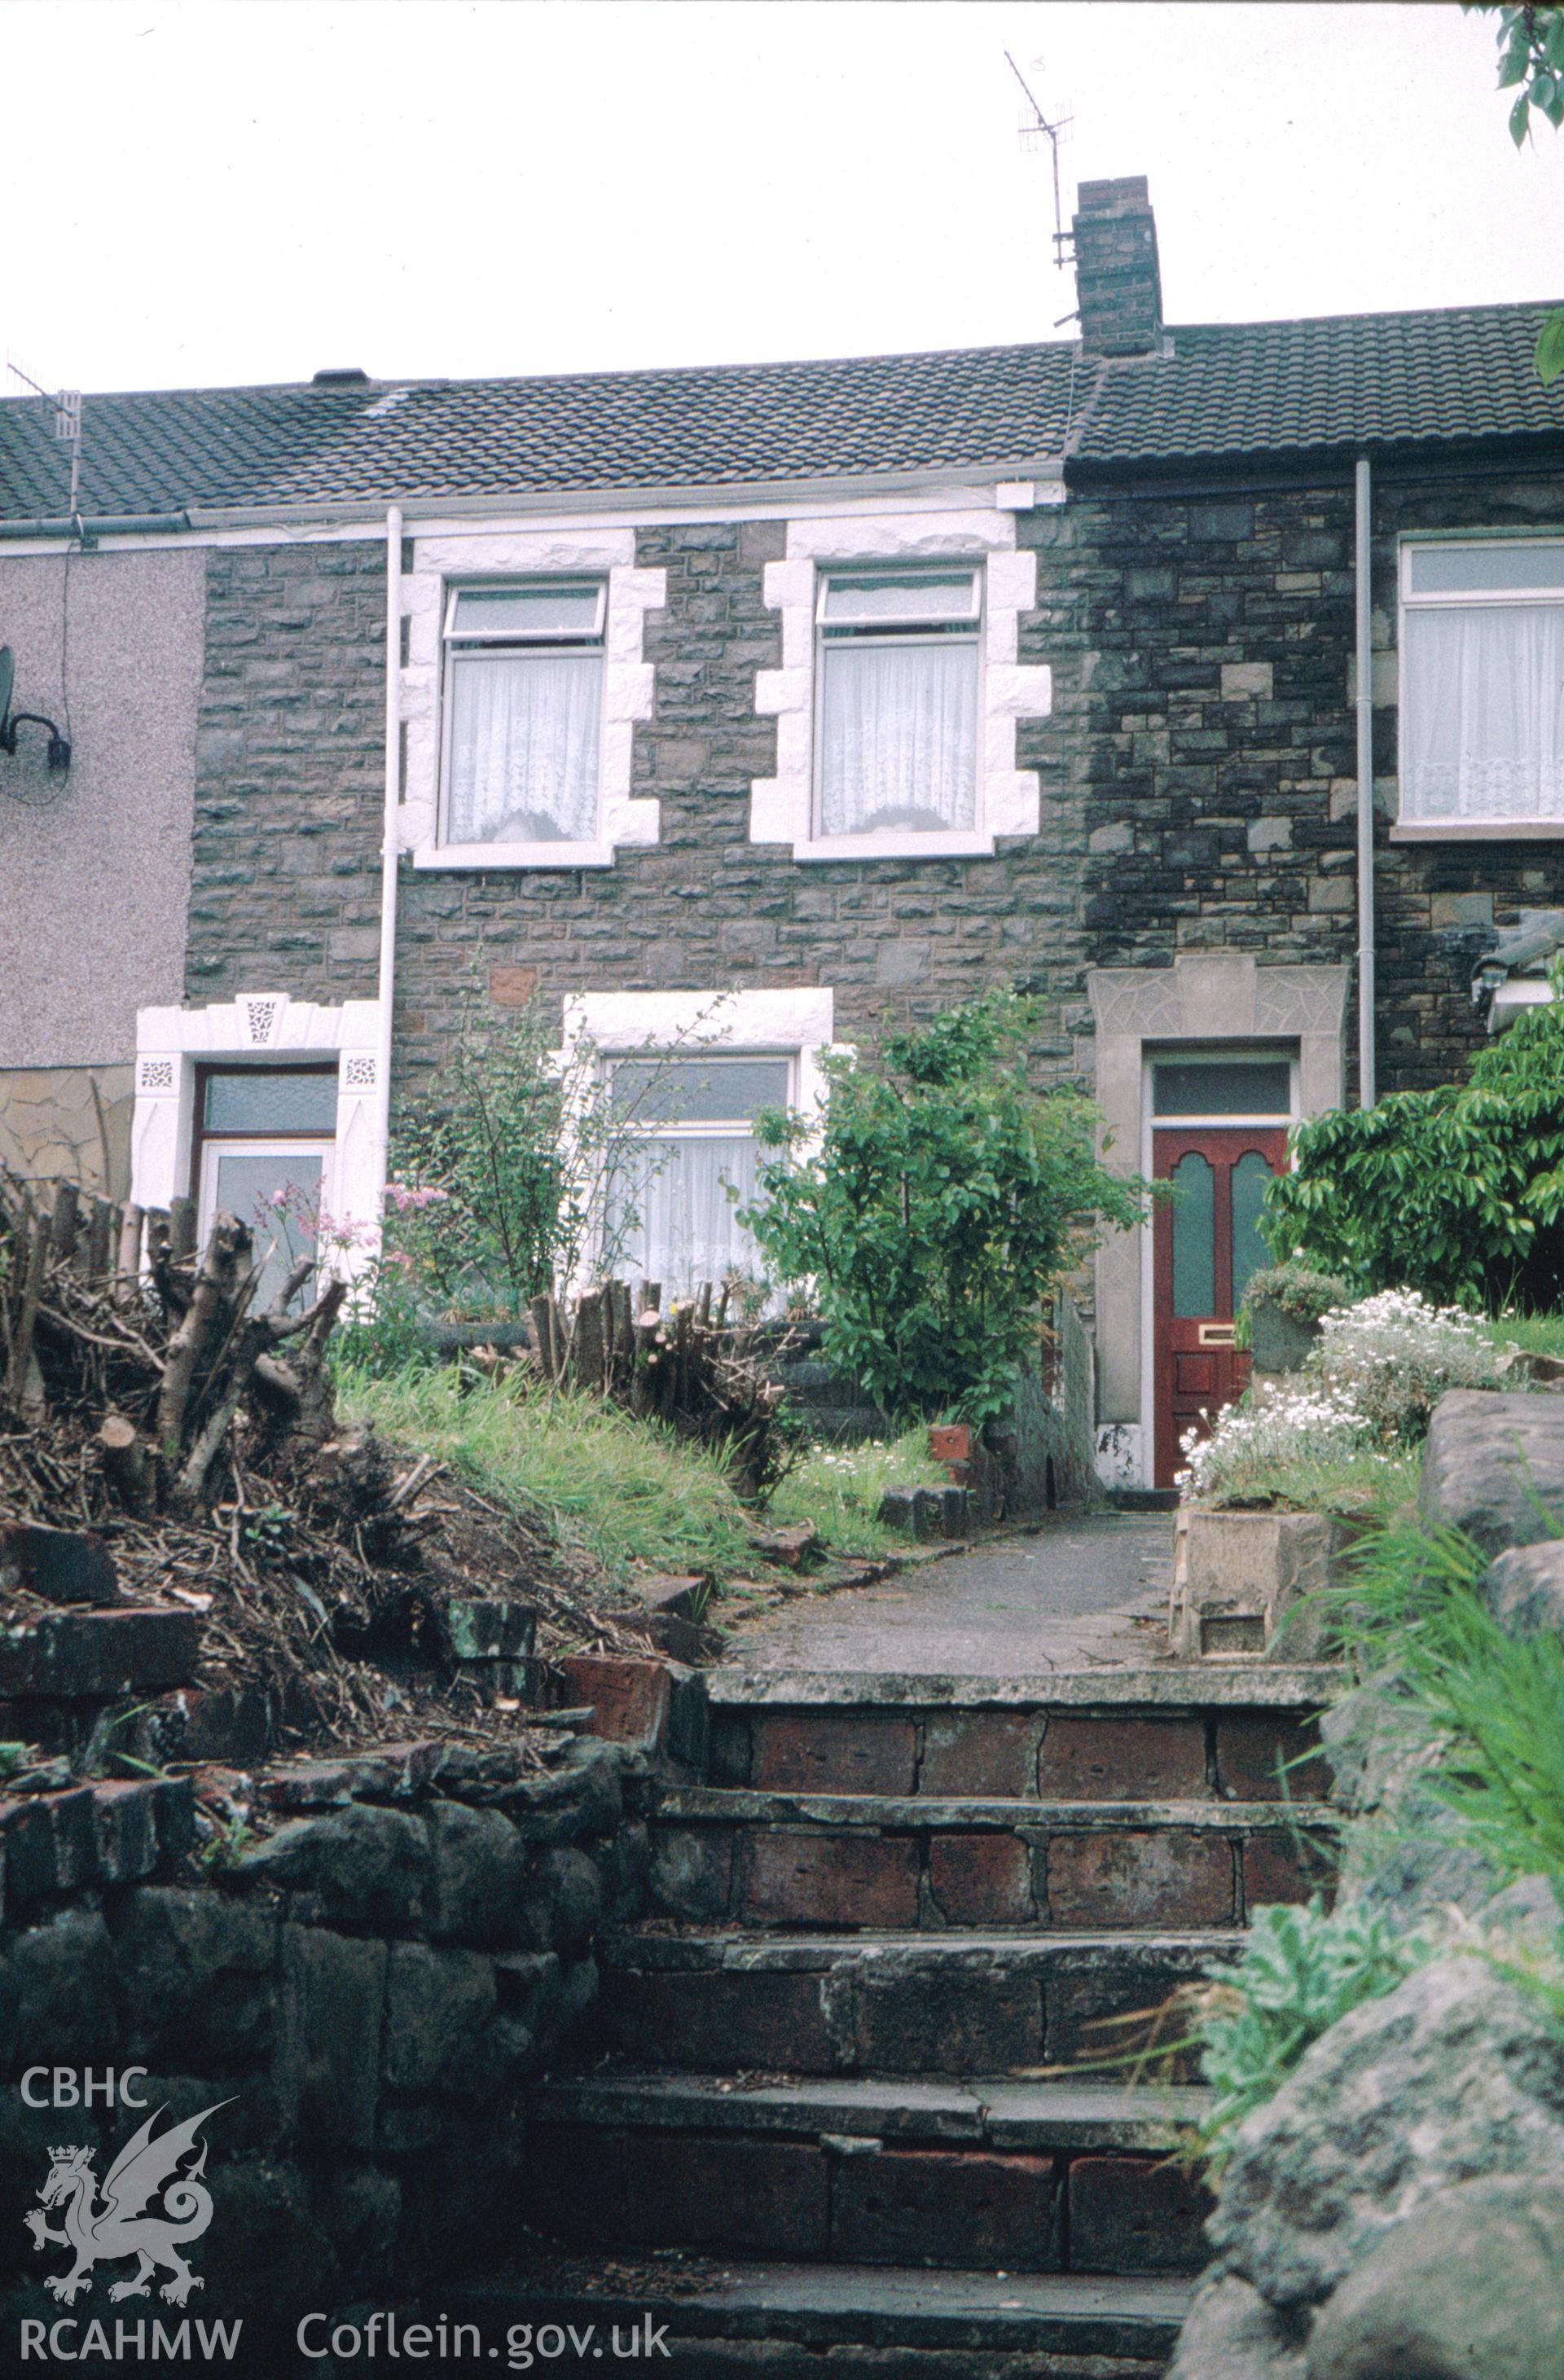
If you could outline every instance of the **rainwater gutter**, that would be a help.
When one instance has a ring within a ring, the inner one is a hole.
[[[374,1165],[380,1212],[389,1171],[393,1033],[398,896],[401,720],[400,699],[403,513],[394,504],[386,513],[386,602],[384,785],[378,996],[378,1029],[374,1138]]]
[[[192,527],[188,513],[181,511],[159,514],[130,514],[119,516],[67,516],[0,520],[0,540],[64,540],[91,543],[105,536],[185,533]]]
[[[1374,796],[1372,611],[1371,607],[1372,496],[1370,464],[1366,456],[1357,458],[1354,475],[1355,514],[1355,692],[1357,776],[1357,968],[1360,1107],[1368,1108],[1376,1103]]]

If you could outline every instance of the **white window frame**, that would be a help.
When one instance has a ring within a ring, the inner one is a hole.
[[[629,1051],[602,1052],[602,1070],[611,1077],[618,1063],[642,1063],[661,1057],[671,1064],[697,1065],[709,1059],[750,1059],[781,1062],[786,1068],[786,1086],[780,1104],[792,1112],[797,1105],[800,1060],[797,1050],[738,1049],[725,1043],[719,1047]],[[654,1143],[755,1138],[754,1118],[734,1117],[669,1123],[627,1120],[621,1127],[627,1141]],[[661,1285],[670,1298],[678,1293],[665,1280]],[[645,1273],[648,1279],[659,1278],[649,1265]],[[713,1282],[714,1290],[721,1292],[721,1281]]]
[[[607,658],[606,653],[607,580],[588,574],[553,574],[560,588],[593,588],[596,594],[595,620],[591,631],[456,630],[457,608],[464,595],[543,592],[550,583],[547,574],[525,577],[453,578],[444,582],[442,628],[441,714],[437,849],[448,858],[470,862],[486,854],[495,866],[527,865],[527,855],[546,855],[555,865],[591,864],[601,849],[602,757],[606,727]],[[455,672],[460,659],[468,654],[503,654],[518,649],[568,652],[593,651],[599,656],[598,779],[592,835],[576,841],[536,838],[523,843],[460,842],[449,831]]]
[[[823,1129],[827,1085],[820,1060],[833,1046],[834,994],[829,988],[683,990],[670,993],[612,993],[578,995],[566,1000],[564,1009],[562,1066],[567,1066],[579,1043],[588,1042],[602,1061],[645,1058],[662,1052],[673,1057],[783,1056],[790,1061],[790,1107],[805,1119],[804,1152],[816,1146]],[[592,1277],[600,1250],[592,1250],[575,1286],[585,1287]],[[653,1137],[664,1128],[648,1129]]]
[[[919,849],[930,844],[945,846],[983,835],[984,613],[985,565],[981,557],[920,564],[823,564],[818,568],[815,611],[815,641],[811,839],[820,849],[843,857],[882,852],[890,837],[887,831],[828,836],[822,829],[825,678],[824,654],[828,645],[938,648],[955,641],[970,653],[974,680],[973,813],[971,825],[954,829],[910,829],[891,831]],[[971,592],[966,617],[943,622],[917,621],[910,608],[905,622],[846,623],[827,621],[827,604],[833,587],[848,587],[855,580],[903,577],[910,590],[932,576],[949,577],[971,569]]]
[[[321,1158],[319,1208],[321,1219],[333,1219],[335,1140],[330,1135],[275,1137],[263,1134],[204,1134],[201,1144],[198,1202],[198,1244],[204,1248],[216,1212],[217,1167],[223,1156],[275,1157],[280,1166],[302,1155]],[[237,1218],[252,1232],[258,1257],[264,1252],[261,1244],[264,1227],[253,1214]]]
[[[667,604],[666,571],[637,564],[634,527],[564,523],[551,528],[442,526],[413,539],[412,566],[401,576],[401,617],[391,632],[406,636],[406,661],[399,673],[398,709],[405,747],[397,839],[416,869],[509,871],[612,867],[621,849],[656,845],[660,836],[661,803],[633,792],[635,724],[653,716],[654,669],[643,657],[645,614]],[[444,744],[445,626],[451,589],[474,591],[552,579],[601,581],[607,589],[603,623],[603,706],[600,724],[598,839],[595,843],[447,844],[441,841],[442,796],[449,773]]]
[[[1441,842],[1564,841],[1564,814],[1556,818],[1430,819],[1406,817],[1400,807],[1400,789],[1404,783],[1408,710],[1406,621],[1411,613],[1434,609],[1469,609],[1548,603],[1564,610],[1564,586],[1483,589],[1413,591],[1412,581],[1413,557],[1433,551],[1512,551],[1528,545],[1564,549],[1564,525],[1556,533],[1507,535],[1492,532],[1407,535],[1399,541],[1398,565],[1400,626],[1397,661],[1398,740],[1398,818],[1389,833],[1393,842]]]
[[[781,619],[782,666],[757,673],[755,710],[777,721],[775,775],[751,781],[750,843],[788,845],[794,862],[816,863],[887,858],[941,859],[994,856],[998,838],[1037,836],[1042,820],[1038,775],[1015,768],[1017,721],[1048,717],[1051,708],[1051,670],[1018,659],[1020,617],[1036,605],[1037,553],[1018,546],[1013,504],[1042,501],[1031,485],[997,486],[993,506],[982,509],[980,497],[907,513],[878,510],[794,516],[786,523],[784,557],[763,567],[764,601]],[[982,567],[978,708],[979,824],[969,830],[896,832],[822,839],[816,833],[816,662],[821,574],[860,568],[878,573],[901,566]]]

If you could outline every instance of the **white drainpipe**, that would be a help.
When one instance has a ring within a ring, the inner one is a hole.
[[[1355,644],[1357,762],[1357,874],[1359,1070],[1359,1105],[1367,1109],[1376,1102],[1373,716],[1373,671],[1371,588],[1372,511],[1370,465],[1364,455],[1355,465]]]
[[[382,861],[382,900],[378,990],[379,1018],[375,1123],[375,1175],[382,1202],[389,1169],[393,1034],[399,860],[401,599],[403,516],[400,507],[391,506],[386,515],[386,652],[383,826]]]

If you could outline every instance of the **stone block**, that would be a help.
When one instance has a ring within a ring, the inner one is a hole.
[[[741,2250],[782,2257],[814,2257],[829,2252],[830,2179],[825,2153],[815,2143],[668,2132],[628,2135],[626,2149],[626,2236],[639,2245]]]
[[[1048,1848],[1048,1898],[1053,1925],[1071,1929],[1226,1926],[1236,1920],[1232,1843],[1225,1836],[1188,1828],[1106,1830],[1050,1836]]]
[[[588,1705],[592,1707],[591,1733],[614,1742],[648,1751],[658,1749],[664,1740],[670,1708],[672,1682],[667,1665],[658,1661],[570,1654],[561,1662],[569,1706]]]
[[[598,1866],[584,1850],[576,1847],[559,1847],[544,1853],[528,1877],[526,1889],[528,1914],[534,1937],[533,1947],[568,1953],[584,1950],[590,1943],[601,1917],[602,1890]]]
[[[370,2150],[375,2145],[382,2028],[389,1951],[386,1943],[346,1937],[320,1928],[285,1925],[282,1932],[282,2025],[273,2076],[290,2131],[314,2153],[336,2149]]]
[[[1085,2273],[1146,2275],[1197,2271],[1206,2259],[1203,2225],[1212,2204],[1209,2194],[1189,2171],[1173,2161],[1106,2155],[1072,2159],[1068,2169],[1067,2187],[1071,2269]]]
[[[108,1929],[97,1911],[68,1910],[14,1937],[6,1979],[13,2057],[27,2062],[80,2068],[113,2064],[119,2050],[121,2033],[115,1986],[115,1957]]]
[[[1215,1512],[1183,1508],[1175,1525],[1174,1579],[1170,1630],[1170,1649],[1182,1659],[1237,1650],[1265,1652],[1279,1659],[1309,1660],[1327,1657],[1328,1632],[1314,1599],[1332,1580],[1332,1563],[1351,1542],[1344,1527],[1324,1514]]]
[[[140,1779],[97,1784],[92,1792],[98,1872],[104,1882],[117,1884],[139,1881],[151,1875],[158,1863],[155,1783]]]
[[[484,2037],[498,2005],[492,1963],[477,1951],[400,1943],[391,1947],[386,1973],[382,2075],[386,2089],[406,2095],[482,2098],[491,2086],[491,2070]]]
[[[964,1796],[1024,1797],[1036,1795],[1037,1750],[1042,1722],[1029,1714],[969,1710],[930,1713],[924,1722],[923,1752],[917,1778],[917,1791],[931,1796]]]
[[[917,1856],[915,1844],[902,1839],[779,1828],[752,1835],[741,1896],[741,1913],[751,1923],[896,1929],[915,1925],[917,1907]]]
[[[1049,2065],[1065,2065],[1134,2054],[1144,2046],[1188,2030],[1182,2016],[1165,2017],[1158,2014],[1176,1989],[1203,1980],[1210,1961],[1207,1947],[1171,1951],[1117,1943],[1084,1947],[1050,1962],[1045,1989],[1046,2054]],[[1183,2053],[1177,2061],[1178,2079],[1197,2081],[1193,2054]],[[1137,2024],[1123,2022],[1132,2016],[1145,2019]]]
[[[441,1616],[451,1658],[458,1661],[518,1660],[531,1656],[535,1648],[537,1613],[535,1605],[506,1598],[451,1597],[442,1608]]]
[[[1052,2157],[967,2150],[887,2149],[839,2158],[834,2175],[830,2252],[850,2263],[939,2265],[1019,2271],[1059,2270],[1061,2261],[1061,2192]]]
[[[1549,1539],[1538,1544],[1510,1549],[1499,1555],[1480,1582],[1480,1591],[1493,1614],[1509,1632],[1519,1636],[1547,1633],[1564,1637],[1564,1539]]]
[[[1314,1722],[1273,1711],[1219,1713],[1216,1724],[1216,1758],[1218,1793],[1223,1799],[1250,1802],[1286,1798],[1295,1802],[1327,1798],[1329,1789],[1329,1775]]]
[[[1242,1863],[1245,1914],[1267,1903],[1302,1904],[1325,1888],[1333,1871],[1333,1864],[1325,1847],[1296,1832],[1279,1828],[1247,1838],[1243,1845]]]
[[[1042,1989],[1035,1978],[977,1964],[969,1970],[930,1972],[897,1962],[892,1952],[884,1963],[865,1966],[856,1977],[855,2045],[857,2063],[870,2073],[947,2075],[995,2074],[1042,2060],[1044,2037]]]
[[[915,1726],[906,1714],[859,1712],[764,1712],[754,1718],[750,1782],[768,1791],[905,1795],[913,1791],[915,1759]]]
[[[114,1564],[102,1538],[94,1532],[67,1531],[13,1522],[0,1526],[0,1593],[22,1590],[59,1605],[106,1605],[114,1602],[117,1587]]]
[[[149,1608],[124,1608],[49,1613],[34,1624],[0,1629],[0,1694],[29,1694],[71,1699],[94,1699],[186,1683],[193,1676],[199,1655],[201,1622],[197,1612]]]
[[[1013,1925],[1031,1922],[1037,1914],[1030,1852],[1027,1844],[1014,1834],[994,1833],[932,1835],[928,1847],[928,1889],[935,1910],[948,1925],[958,1926]]]
[[[274,2037],[273,1973],[277,1939],[276,1919],[268,1908],[231,1898],[210,1888],[149,1887],[129,1894],[115,1924],[115,1961],[125,2010],[127,2051],[142,2061],[189,2071],[224,2063],[245,2064],[270,2052]]]
[[[729,1912],[735,1835],[729,1828],[682,1828],[660,1824],[651,1828],[649,1897],[654,1912],[693,1923],[726,1918]]]
[[[720,2073],[751,2070],[827,2074],[842,2063],[828,2020],[824,1981],[818,1973],[727,1971],[670,1973],[609,1971],[603,1974],[596,2022],[601,2038],[621,2054],[644,2063]]]
[[[1222,664],[1220,677],[1222,699],[1230,701],[1257,698],[1268,700],[1272,698],[1274,672],[1272,663],[1264,662],[1247,662]]]
[[[397,1928],[411,1924],[421,1912],[430,1857],[426,1828],[408,1814],[356,1803],[321,1817],[296,1819],[239,1860],[236,1872],[241,1884],[284,1887],[312,1896],[329,1922]]]
[[[1564,1527],[1564,1397],[1542,1393],[1453,1390],[1441,1399],[1433,1415],[1424,1451],[1419,1496],[1423,1514],[1434,1524],[1463,1529],[1493,1558],[1510,1546],[1528,1546],[1556,1536]]]
[[[1207,1793],[1205,1725],[1196,1718],[1133,1718],[1117,1715],[1082,1716],[1057,1713],[1049,1718],[1039,1752],[1037,1789],[1043,1800],[1110,1802],[1205,1798]]]
[[[501,1947],[515,1942],[527,1867],[527,1853],[515,1827],[495,1808],[472,1808],[456,1802],[435,1802],[426,1815],[429,1852],[424,1904],[426,1922],[432,1937]]]
[[[0,1843],[5,1849],[5,1900],[13,1910],[56,1892],[75,1891],[97,1877],[97,1841],[91,1789],[84,1787],[0,1801]]]

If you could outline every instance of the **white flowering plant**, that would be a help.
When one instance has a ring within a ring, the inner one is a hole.
[[[1320,1338],[1310,1357],[1310,1368],[1349,1401],[1381,1435],[1414,1441],[1424,1434],[1434,1403],[1450,1389],[1492,1389],[1501,1381],[1501,1352],[1477,1318],[1455,1306],[1436,1306],[1412,1290],[1400,1287],[1328,1311],[1321,1318]]]
[[[1303,1465],[1319,1467],[1343,1463],[1373,1449],[1375,1425],[1343,1390],[1312,1380],[1290,1391],[1276,1394],[1258,1406],[1243,1402],[1226,1408],[1207,1436],[1194,1428],[1180,1441],[1188,1464],[1176,1482],[1185,1500],[1225,1501],[1265,1494],[1274,1488],[1278,1475]]]

